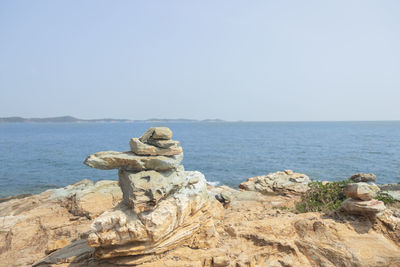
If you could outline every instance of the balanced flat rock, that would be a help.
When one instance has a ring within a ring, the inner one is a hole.
[[[104,151],[89,155],[83,163],[90,167],[104,170],[115,169],[120,169],[132,171],[143,171],[147,170],[164,171],[174,169],[178,167],[183,158],[183,153],[173,156],[141,156],[137,155],[132,152]]]

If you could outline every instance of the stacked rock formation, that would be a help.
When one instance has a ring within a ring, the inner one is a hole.
[[[217,239],[217,234],[214,229],[213,216],[220,216],[218,208],[222,206],[208,194],[205,177],[199,172],[187,172],[180,163],[183,158],[182,149],[178,141],[171,140],[172,136],[171,129],[164,127],[155,127],[150,129],[139,138],[131,138],[130,143],[131,151],[125,152],[106,151],[92,154],[83,162],[90,167],[101,169],[118,169],[119,182],[123,195],[123,201],[115,208],[104,213],[94,220],[91,227],[92,231],[88,238],[89,245],[95,248],[95,258],[109,258],[118,256],[135,255],[164,252],[185,242],[192,247],[202,247],[213,246]],[[200,239],[198,235],[204,235]]]
[[[349,179],[355,182],[346,185],[344,189],[344,193],[348,198],[341,204],[341,209],[351,214],[355,214],[369,216],[375,216],[386,209],[384,203],[381,201],[374,199],[380,190],[378,186],[372,183],[370,184],[366,182],[376,181],[376,176],[373,174],[358,173],[349,178]]]

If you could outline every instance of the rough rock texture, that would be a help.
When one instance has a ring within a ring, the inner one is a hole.
[[[45,257],[47,254],[64,247],[76,240],[86,238],[90,230],[90,226],[92,219],[107,210],[113,207],[121,201],[122,193],[116,181],[100,181],[95,184],[88,180],[84,180],[73,185],[68,186],[64,188],[48,190],[38,195],[29,196],[25,198],[18,199],[14,199],[0,203],[0,267],[14,267],[30,266],[41,258]]]
[[[186,177],[182,167],[176,171],[168,171],[162,172],[150,171],[134,172],[119,170],[119,183],[123,192],[124,200],[125,204],[132,207],[137,213],[147,210],[153,209],[157,205],[158,201],[166,197],[180,188],[184,186]]]
[[[358,183],[359,182],[372,182],[376,181],[376,175],[371,173],[358,173],[348,178],[354,182]]]
[[[299,173],[296,173],[291,170],[287,170],[283,172],[280,171],[266,175],[249,178],[247,181],[240,184],[238,188],[249,191],[255,191],[259,192],[263,194],[271,194],[294,195],[299,195],[305,192],[309,189],[308,184],[311,181],[307,175]]]
[[[118,206],[111,211],[106,212],[93,221],[92,228],[93,232],[88,236],[89,245],[96,248],[95,256],[99,258],[107,258],[119,256],[137,255],[163,252],[182,244],[182,242],[196,234],[199,229],[204,225],[208,225],[209,238],[203,242],[216,242],[217,235],[214,229],[213,218],[215,208],[219,209],[216,214],[223,214],[222,208],[216,200],[210,197],[207,191],[205,178],[200,172],[185,172],[184,179],[184,186],[182,187],[170,197],[162,201],[150,212],[135,213],[129,206],[125,205]]]
[[[364,200],[371,200],[376,197],[376,194],[380,191],[379,187],[374,184],[368,184],[364,182],[361,182],[357,183],[347,184],[344,189],[344,194],[348,197],[355,199]]]
[[[318,213],[295,214],[289,211],[296,199],[283,196],[264,195],[249,191],[239,191],[226,187],[209,187],[208,191],[212,196],[229,191],[232,203],[226,208],[223,217],[214,220],[216,233],[220,236],[215,248],[193,248],[197,241],[207,239],[206,236],[199,235],[185,241],[178,246],[162,253],[100,259],[93,257],[94,249],[89,246],[86,239],[90,222],[86,216],[75,216],[62,206],[60,200],[51,199],[49,192],[23,199],[12,200],[0,204],[2,220],[8,221],[4,217],[5,207],[9,208],[7,214],[19,213],[18,223],[1,234],[1,238],[6,238],[1,240],[2,248],[0,252],[0,267],[31,266],[35,261],[37,266],[111,267],[122,266],[158,267],[209,266],[326,266],[400,266],[400,219],[393,216],[391,211],[386,210],[374,220],[362,217],[339,212],[329,216]],[[48,245],[62,239],[68,240],[68,244],[45,256]],[[100,199],[104,194],[97,194]]]

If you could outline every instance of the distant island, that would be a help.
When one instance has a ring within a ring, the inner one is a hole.
[[[111,123],[122,122],[126,123],[141,122],[196,122],[224,122],[223,120],[217,119],[194,120],[192,119],[164,119],[154,118],[143,120],[118,119],[105,118],[103,119],[92,119],[88,120],[76,118],[71,116],[62,116],[60,117],[38,118],[7,117],[0,118],[0,123]]]

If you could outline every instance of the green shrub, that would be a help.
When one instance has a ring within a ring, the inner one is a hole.
[[[314,181],[309,184],[310,189],[303,195],[301,201],[296,204],[296,209],[299,213],[310,212],[327,212],[338,209],[342,203],[346,198],[343,191],[345,185],[352,182],[349,180],[342,180],[344,181],[331,182],[324,184],[318,181]]]
[[[378,191],[377,197],[375,199],[379,200],[384,202],[385,205],[392,204],[396,202],[396,201],[392,196],[385,192],[380,191],[379,193]]]

